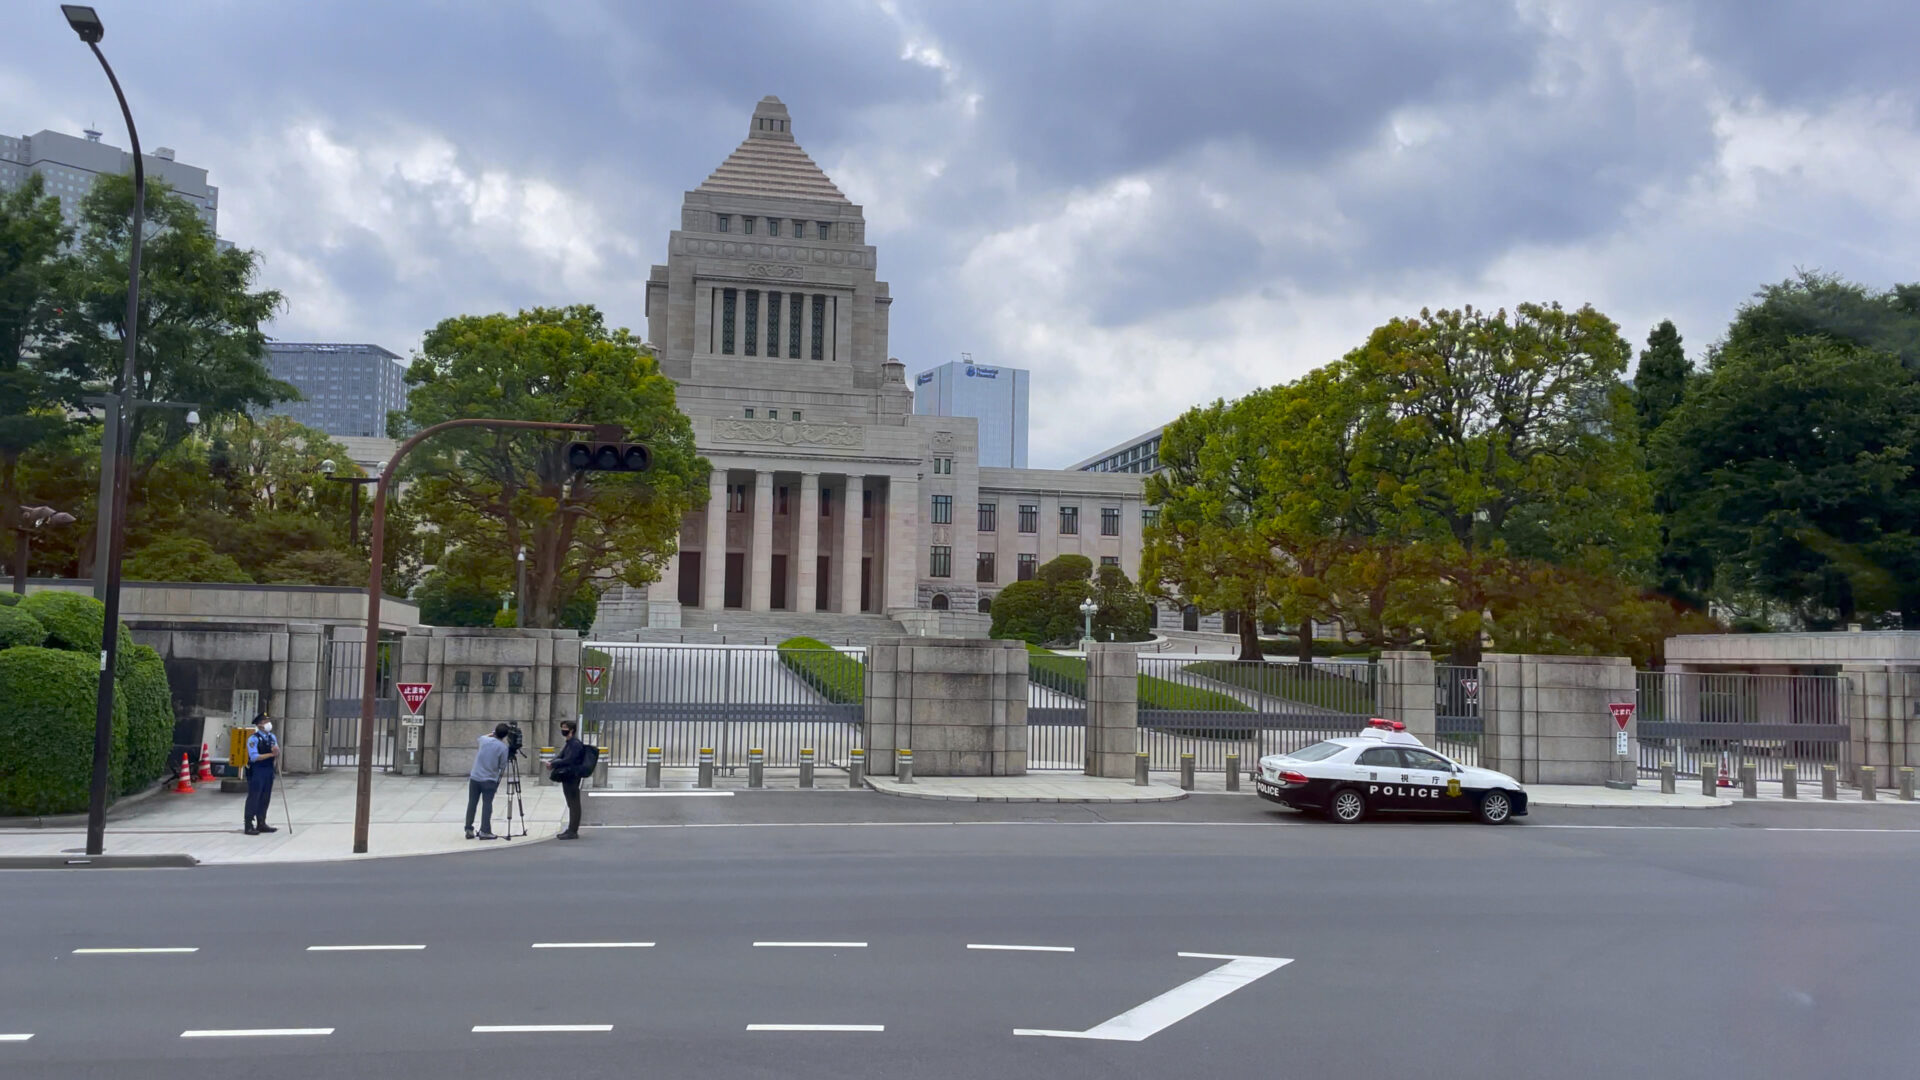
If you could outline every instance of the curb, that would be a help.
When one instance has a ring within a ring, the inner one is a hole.
[[[863,781],[869,789],[881,794],[904,798],[933,801],[979,803],[1036,803],[1085,805],[1159,803],[1184,800],[1191,794],[1181,789],[1170,795],[1125,798],[1119,797],[1064,798],[1060,797],[988,796],[945,794],[930,792],[900,790],[896,787],[881,787],[876,785],[873,778],[867,777]]]
[[[188,854],[78,855],[57,854],[49,855],[0,856],[0,870],[66,869],[179,868],[200,866],[199,860]]]

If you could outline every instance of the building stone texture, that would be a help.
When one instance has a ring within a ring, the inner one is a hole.
[[[683,520],[679,549],[648,593],[646,620],[650,629],[733,625],[732,618],[987,610],[996,592],[1058,554],[1078,553],[1138,575],[1143,494],[1140,477],[982,466],[978,419],[916,414],[903,363],[887,355],[893,297],[867,237],[865,218],[796,142],[786,105],[769,96],[755,107],[746,138],[683,202],[680,224],[668,237],[666,264],[653,266],[646,290],[647,335],[692,424],[697,447],[713,466],[709,502]]]

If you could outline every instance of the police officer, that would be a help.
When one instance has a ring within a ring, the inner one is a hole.
[[[280,750],[277,740],[272,733],[272,722],[263,716],[256,719],[256,732],[248,738],[248,794],[245,807],[245,834],[250,835],[278,832],[277,828],[267,823],[266,818]]]

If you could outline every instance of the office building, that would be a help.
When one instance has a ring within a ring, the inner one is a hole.
[[[916,376],[914,388],[914,413],[921,416],[972,417],[979,421],[979,462],[981,466],[1023,469],[1027,467],[1028,399],[1029,372],[1023,369],[977,365],[969,358],[941,365]]]
[[[43,178],[47,194],[59,197],[63,216],[69,225],[77,224],[82,200],[100,175],[132,173],[132,155],[126,150],[101,142],[101,131],[87,130],[84,138],[43,130],[32,135],[19,137],[0,135],[0,192],[12,191],[26,182],[28,175],[37,174]],[[164,181],[177,195],[194,205],[217,237],[219,189],[207,183],[207,170],[178,162],[172,148],[157,147],[142,156],[148,181]]]
[[[1164,425],[1069,466],[1069,471],[1098,472],[1106,473],[1121,472],[1146,475],[1159,472],[1163,467],[1158,456],[1162,433],[1166,430]]]
[[[380,438],[387,434],[387,414],[406,408],[407,390],[401,358],[380,346],[365,344],[275,342],[267,343],[268,367],[273,377],[294,385],[306,400],[281,403],[267,412],[286,416],[334,437]]]

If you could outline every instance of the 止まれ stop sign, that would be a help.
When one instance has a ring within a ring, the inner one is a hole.
[[[429,683],[404,682],[396,684],[396,688],[409,712],[416,715],[420,713],[421,708],[431,692],[433,684]]]
[[[1631,703],[1610,703],[1608,707],[1616,723],[1623,733],[1635,713],[1635,705]]]

